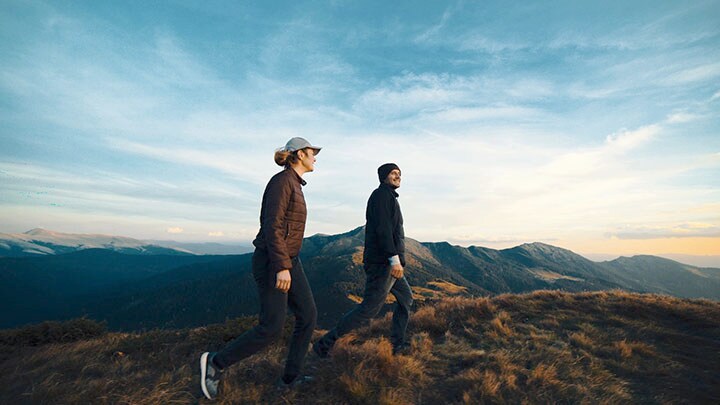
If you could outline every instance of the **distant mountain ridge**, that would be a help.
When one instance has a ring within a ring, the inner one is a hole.
[[[68,254],[13,258],[0,258],[0,305],[11,310],[0,315],[0,328],[47,319],[75,317],[84,314],[96,319],[107,320],[111,328],[121,329],[191,327],[257,312],[258,303],[250,266],[251,255],[130,255],[102,249],[92,249]],[[501,250],[473,246],[466,248],[446,243],[421,243],[408,238],[406,274],[413,288],[417,302],[451,296],[479,296],[547,290],[578,292],[619,289],[634,292],[655,292],[689,298],[707,298],[720,300],[720,269],[699,268],[652,256],[639,256],[600,263],[591,261],[571,251],[542,243],[531,243]],[[360,227],[342,234],[310,236],[304,240],[301,257],[316,300],[321,325],[329,325],[355,304],[362,294],[364,283],[362,260],[364,229]]]
[[[165,247],[139,240],[127,237],[96,234],[71,234],[51,231],[40,228],[36,228],[21,234],[10,234],[0,233],[0,257],[23,257],[62,254],[93,248],[105,249],[127,254],[154,255],[180,255],[193,254],[189,251],[175,247]]]
[[[209,242],[180,242],[169,240],[149,240],[146,242],[163,247],[177,249],[195,254],[218,255],[234,255],[252,252],[254,248],[250,243],[246,244]]]

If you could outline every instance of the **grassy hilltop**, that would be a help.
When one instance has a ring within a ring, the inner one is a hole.
[[[232,367],[227,373],[219,403],[328,404],[580,403],[720,403],[720,302],[618,292],[571,293],[540,291],[522,295],[502,295],[491,298],[445,298],[420,306],[411,319],[412,352],[393,358],[388,340],[389,316],[372,321],[371,325],[338,341],[331,358],[323,361],[310,353],[306,370],[315,380],[288,394],[278,393],[271,384],[281,373],[285,347],[281,343]],[[206,403],[199,391],[197,360],[203,350],[216,348],[254,324],[254,318],[242,318],[201,328],[127,333],[109,333],[93,321],[82,320],[4,331],[0,335],[0,360],[4,372],[0,378],[0,403],[135,403],[176,404]]]

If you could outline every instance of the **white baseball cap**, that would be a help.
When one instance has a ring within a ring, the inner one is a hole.
[[[315,155],[319,154],[321,147],[311,145],[311,143],[305,139],[301,137],[292,137],[286,144],[284,148],[285,151],[292,152],[303,149],[308,148],[315,150]]]

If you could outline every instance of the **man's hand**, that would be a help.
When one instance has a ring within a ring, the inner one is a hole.
[[[404,270],[401,264],[391,265],[391,276],[397,279],[403,278]]]
[[[287,293],[290,288],[291,284],[291,277],[289,269],[281,270],[281,271],[277,273],[276,278],[277,279],[275,287],[282,292]]]

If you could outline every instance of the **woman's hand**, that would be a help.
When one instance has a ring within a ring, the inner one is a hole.
[[[291,284],[291,277],[289,269],[285,269],[277,273],[276,278],[277,279],[275,287],[282,292],[287,293],[290,288]]]

